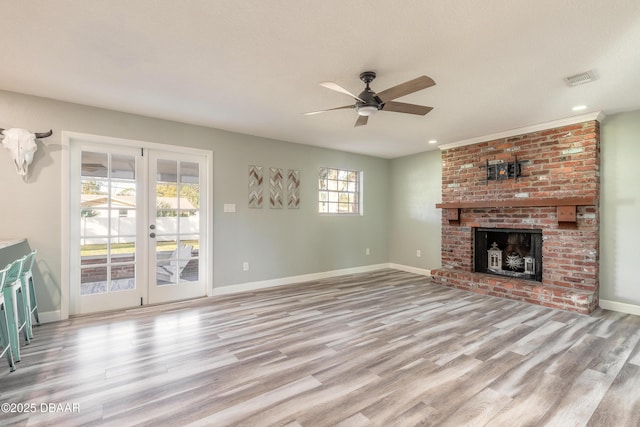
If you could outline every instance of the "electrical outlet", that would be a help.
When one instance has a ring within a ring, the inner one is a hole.
[[[366,248],[365,250],[365,254],[368,255],[370,255],[370,248]]]
[[[421,257],[421,250],[419,249],[417,249],[416,254],[417,257]]]
[[[247,262],[243,262],[243,271],[248,271],[249,269],[249,263]]]

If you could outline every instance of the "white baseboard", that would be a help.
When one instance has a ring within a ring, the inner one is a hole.
[[[428,276],[431,276],[431,270],[398,264],[393,263],[389,263],[389,268],[391,268],[416,274]]]
[[[39,312],[39,319],[41,323],[48,323],[55,322],[61,320],[61,314],[59,310],[55,311],[45,312]]]
[[[599,306],[604,309],[635,315],[640,315],[640,306],[632,304],[624,303],[614,301],[599,299]]]
[[[343,275],[369,272],[389,268],[395,268],[388,263],[378,264],[351,268],[301,275],[261,281],[251,282],[214,288],[211,296],[229,294],[280,286],[309,281],[318,280]]]

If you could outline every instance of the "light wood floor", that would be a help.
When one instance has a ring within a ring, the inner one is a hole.
[[[0,425],[139,425],[348,426],[477,425],[500,426],[640,426],[640,317],[601,310],[589,317],[432,285],[424,277],[391,269],[253,292],[82,318],[37,327],[32,345],[23,347],[23,358],[13,374],[2,364],[0,374],[0,403],[34,404],[35,413],[0,413]],[[62,409],[79,410],[75,413],[55,412]]]

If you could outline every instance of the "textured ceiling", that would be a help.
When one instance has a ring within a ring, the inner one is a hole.
[[[0,31],[3,59],[0,63],[0,89],[283,140],[390,158],[432,149],[444,144],[597,111],[608,114],[640,108],[640,4],[639,0],[431,1],[335,0],[222,0],[60,0],[0,1],[2,21]],[[378,72],[372,88],[379,91],[424,74],[436,80],[436,86],[397,100],[435,107],[424,117],[383,111],[370,118],[368,126],[354,128],[355,110],[340,110],[308,117],[301,113],[350,104],[350,98],[317,85],[322,81],[334,81],[356,94],[363,89],[357,75],[366,69]],[[592,69],[599,79],[592,83],[568,88],[562,78]],[[580,103],[588,108],[576,114],[571,108]]]

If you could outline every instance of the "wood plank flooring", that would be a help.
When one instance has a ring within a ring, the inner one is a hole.
[[[22,360],[13,374],[0,364],[0,403],[4,403],[0,425],[217,426],[495,426],[640,426],[640,317],[602,310],[587,316],[431,285],[426,277],[390,269],[246,293],[78,318],[35,328],[32,344],[23,347]]]

